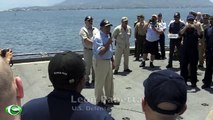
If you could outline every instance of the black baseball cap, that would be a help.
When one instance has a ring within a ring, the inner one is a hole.
[[[180,14],[181,13],[177,12],[174,14],[174,18],[178,17],[179,18],[180,18]]]
[[[89,20],[93,20],[92,16],[86,16],[85,19],[85,21]]]
[[[104,19],[103,19],[100,24],[101,27],[106,26],[104,27],[109,26],[113,26],[108,20]]]
[[[48,67],[49,78],[52,83],[54,87],[66,85],[72,84],[79,80],[83,78],[85,74],[85,63],[79,55],[73,52],[69,51],[67,52],[59,53],[54,56],[50,61]]]
[[[145,99],[152,110],[153,110],[159,113],[164,114],[172,115],[177,114],[183,109],[186,103],[187,97],[187,91],[185,81],[181,76],[174,72],[170,70],[159,70],[161,71],[152,72],[149,76],[144,82],[143,84],[145,88]],[[169,103],[174,105],[176,107],[172,109],[166,109],[159,105],[162,103]]]

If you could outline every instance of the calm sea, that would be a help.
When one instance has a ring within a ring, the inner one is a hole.
[[[150,19],[151,15],[155,13],[157,15],[160,11],[163,15],[164,20],[168,24],[171,19],[173,18],[173,14],[177,11],[181,12],[181,17],[184,21],[189,11],[199,11],[212,14],[213,8],[153,8],[145,9],[100,9],[78,10],[54,11],[32,11],[10,12],[0,12],[0,48],[12,48],[16,54],[23,53],[54,52],[68,50],[82,50],[81,40],[79,36],[79,30],[84,24],[84,18],[87,14],[93,16],[94,20],[94,26],[99,27],[100,21],[104,18],[108,19],[113,25],[113,29],[116,25],[120,24],[120,18],[123,16],[127,16],[129,19],[129,24],[132,28],[137,15],[142,14],[145,16],[146,20]],[[132,35],[131,40],[131,45],[134,45],[134,38]],[[166,45],[170,42],[166,39]]]

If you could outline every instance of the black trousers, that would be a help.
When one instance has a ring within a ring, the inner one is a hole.
[[[165,34],[163,33],[164,34],[160,34],[160,38],[158,42],[160,46],[161,58],[164,59],[165,57]],[[158,51],[159,51],[159,50],[158,49]]]
[[[171,66],[172,64],[173,59],[175,48],[176,47],[177,48],[178,56],[180,62],[181,64],[181,39],[170,39],[170,46],[169,57],[169,61],[168,62]]]
[[[136,57],[137,51],[137,40],[135,40],[135,46],[134,57]]]
[[[196,84],[197,82],[197,72],[198,56],[198,51],[197,49],[193,49],[189,47],[190,48],[183,48],[182,55],[182,60],[181,71],[181,75],[185,80],[186,83],[189,76],[188,75],[189,71],[188,73],[188,67],[190,64],[190,68],[189,69],[191,77],[189,78],[191,78],[191,82],[192,84]]]
[[[203,81],[204,84],[209,85],[210,85],[212,81],[213,67],[213,49],[211,50],[206,51],[206,66],[205,75]]]

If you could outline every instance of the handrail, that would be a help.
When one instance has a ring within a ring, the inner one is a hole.
[[[16,63],[30,62],[41,61],[46,61],[51,59],[55,54],[65,52],[63,51],[59,51],[55,52],[47,52],[31,53],[15,54],[13,56],[13,62]],[[81,55],[82,57],[83,55],[83,51],[81,50],[72,50],[73,52],[77,52],[76,53]],[[135,48],[133,47],[135,46],[130,46],[130,53],[134,53]],[[169,50],[168,46],[165,46],[165,50],[167,51]]]
[[[55,54],[65,52],[63,51],[58,51],[56,52],[44,52],[34,53],[30,53],[14,54],[13,57],[13,62],[16,63],[32,62],[39,61],[46,61],[51,59]],[[72,51],[75,52],[81,55],[83,54],[83,51],[77,50]]]

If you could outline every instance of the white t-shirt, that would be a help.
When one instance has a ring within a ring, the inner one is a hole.
[[[160,34],[153,30],[151,25],[148,25],[148,27],[146,35],[146,40],[150,42],[153,42],[159,40],[160,36]],[[156,24],[156,29],[161,30],[163,30],[157,25]]]

